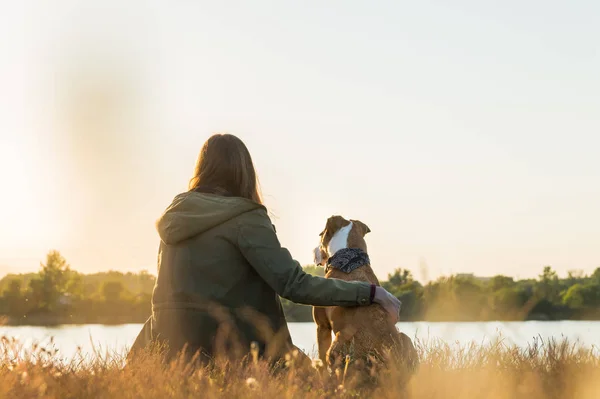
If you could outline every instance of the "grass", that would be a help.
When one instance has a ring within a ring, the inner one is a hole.
[[[457,349],[444,342],[415,342],[422,361],[418,372],[406,382],[406,374],[396,370],[381,372],[379,386],[369,388],[359,388],[351,377],[344,378],[343,373],[331,375],[319,369],[319,365],[301,367],[295,364],[295,355],[287,356],[287,371],[274,373],[265,362],[251,360],[246,364],[221,361],[207,368],[193,369],[180,360],[164,366],[156,353],[145,353],[126,365],[124,355],[114,353],[98,353],[91,359],[80,355],[67,362],[61,362],[56,351],[39,346],[23,347],[14,339],[0,338],[0,398],[205,398],[259,398],[264,399],[287,398],[371,397],[380,399],[409,397],[414,398],[529,398],[597,398],[600,391],[600,357],[594,348],[586,349],[565,341],[560,342],[535,340],[525,350],[506,345],[500,340],[485,346],[475,344]]]

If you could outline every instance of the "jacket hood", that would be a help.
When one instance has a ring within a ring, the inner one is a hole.
[[[162,241],[169,245],[176,244],[205,232],[244,213],[261,208],[266,210],[263,206],[250,200],[238,197],[227,197],[191,191],[177,195],[156,223],[157,230]]]

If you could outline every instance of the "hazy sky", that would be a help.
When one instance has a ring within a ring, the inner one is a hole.
[[[282,243],[303,264],[312,262],[311,252],[328,215],[337,214],[361,220],[372,228],[367,240],[374,269],[381,278],[395,267],[409,267],[420,280],[458,272],[535,277],[545,265],[552,265],[562,275],[572,268],[591,272],[600,262],[600,1],[582,1],[318,1],[53,1],[2,1],[0,27],[0,273],[36,270],[48,249],[59,248],[77,271],[155,269],[158,236],[153,224],[173,196],[185,189],[200,147],[212,132],[232,132],[244,140],[252,153]]]

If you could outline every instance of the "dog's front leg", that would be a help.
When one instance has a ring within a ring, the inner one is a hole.
[[[319,358],[323,363],[324,367],[326,364],[326,356],[332,342],[332,330],[330,322],[326,313],[326,308],[322,307],[313,307],[313,318],[317,326],[317,341],[319,354]]]
[[[326,362],[327,353],[331,345],[332,341],[332,332],[331,327],[324,327],[318,326],[317,329],[319,357],[325,366]]]

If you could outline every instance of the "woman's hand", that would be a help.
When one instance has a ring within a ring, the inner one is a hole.
[[[398,322],[399,318],[399,313],[402,303],[396,297],[380,286],[376,286],[375,290],[375,294],[373,298],[373,302],[378,304],[382,306],[388,313],[390,317],[394,324]]]

